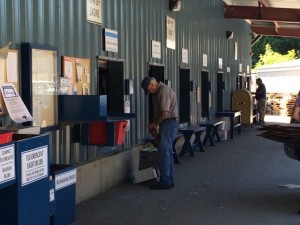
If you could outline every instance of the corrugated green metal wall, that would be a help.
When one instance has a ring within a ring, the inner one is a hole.
[[[20,42],[29,42],[52,45],[58,47],[61,55],[91,58],[91,91],[95,95],[97,79],[96,56],[103,56],[124,59],[125,78],[134,78],[135,94],[131,99],[132,112],[136,113],[137,117],[131,124],[131,129],[127,135],[127,144],[131,145],[139,143],[146,135],[147,108],[145,106],[146,99],[140,87],[140,80],[148,74],[148,63],[165,64],[165,77],[170,80],[175,91],[179,94],[179,67],[181,63],[181,48],[189,49],[189,62],[188,66],[191,70],[191,79],[200,84],[201,78],[201,70],[209,70],[212,84],[212,116],[216,109],[216,75],[218,71],[218,58],[223,58],[223,68],[226,85],[224,104],[228,110],[231,106],[231,94],[235,87],[235,78],[239,73],[239,64],[242,63],[243,67],[242,73],[246,73],[247,64],[250,68],[251,59],[249,54],[251,46],[250,26],[244,21],[223,19],[223,2],[219,0],[182,0],[182,9],[178,12],[169,11],[169,0],[102,0],[102,26],[86,22],[86,0],[0,0],[0,46],[6,45],[11,40],[13,43],[12,48],[20,50]],[[114,54],[103,51],[102,28],[109,28],[119,31],[119,52]],[[166,15],[173,17],[176,21],[176,50],[166,48]],[[150,50],[151,40],[160,41],[162,46],[162,60],[152,59]],[[192,123],[199,119],[196,100],[192,95],[191,112]],[[208,67],[202,67],[203,54],[208,54]],[[238,60],[234,59],[234,42],[238,42]],[[227,30],[234,32],[234,38],[229,40],[224,36]],[[227,67],[231,67],[231,74],[226,72]]]

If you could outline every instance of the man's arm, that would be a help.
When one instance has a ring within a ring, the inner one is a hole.
[[[164,120],[168,118],[168,112],[170,111],[161,111],[159,116],[156,121],[155,121],[147,126],[149,127],[147,128],[154,128],[158,126],[159,126],[160,123]]]

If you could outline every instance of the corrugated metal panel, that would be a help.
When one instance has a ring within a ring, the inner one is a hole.
[[[148,62],[165,64],[165,77],[170,80],[175,91],[179,94],[179,67],[181,63],[181,49],[186,47],[189,51],[189,62],[187,66],[191,69],[191,79],[200,84],[201,80],[201,70],[209,70],[212,84],[212,116],[216,109],[216,75],[218,71],[218,57],[223,59],[223,71],[226,82],[225,99],[225,108],[231,108],[231,94],[235,87],[235,78],[239,73],[239,63],[243,63],[243,73],[246,72],[247,65],[251,66],[251,59],[249,55],[251,41],[249,25],[243,21],[233,20],[224,20],[223,15],[223,2],[218,0],[208,0],[202,1],[196,0],[182,1],[182,10],[178,12],[170,12],[168,8],[168,1],[154,0],[102,0],[103,24],[100,26],[86,22],[86,0],[1,0],[0,5],[0,30],[1,34],[0,45],[4,45],[10,41],[14,41],[13,48],[18,49],[21,42],[33,42],[41,44],[47,44],[58,47],[62,55],[91,58],[91,90],[94,95],[97,89],[97,73],[96,56],[103,56],[124,59],[124,77],[134,79],[135,95],[126,98],[131,100],[131,109],[137,116],[131,123],[131,128],[127,136],[127,144],[132,145],[138,143],[146,136],[147,107],[145,105],[147,98],[143,93],[140,87],[140,80],[148,74]],[[119,53],[105,52],[102,48],[102,28],[109,28],[119,31]],[[173,17],[176,21],[176,50],[166,48],[166,15]],[[160,41],[162,46],[162,59],[151,59],[151,40]],[[193,101],[191,115],[194,123],[199,117],[199,106]],[[230,40],[225,39],[226,30],[234,31],[234,38]],[[238,42],[238,60],[234,60],[234,42]],[[208,54],[208,67],[202,66],[203,54]],[[230,73],[225,72],[227,67],[231,69]]]

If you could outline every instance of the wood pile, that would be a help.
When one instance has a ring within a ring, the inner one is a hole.
[[[297,94],[293,93],[289,94],[279,93],[267,93],[267,97],[268,101],[267,101],[271,108],[271,115],[279,115],[290,116],[293,107],[296,99],[297,98]]]
[[[272,124],[274,125],[264,125],[260,128],[258,130],[263,132],[257,135],[261,136],[267,139],[268,139],[279,142],[293,144],[300,144],[300,124],[284,124],[276,125]]]
[[[297,98],[297,94],[292,94],[291,97],[292,98],[288,100],[286,104],[287,110],[287,115],[290,116],[291,116],[292,110],[294,106],[295,102]]]

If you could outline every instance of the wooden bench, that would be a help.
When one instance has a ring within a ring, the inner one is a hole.
[[[209,141],[211,146],[215,146],[214,139],[214,137],[216,137],[218,142],[221,142],[221,139],[218,132],[218,127],[224,122],[221,120],[217,121],[205,120],[207,121],[202,121],[199,123],[197,124],[201,127],[205,127],[206,129],[206,134],[203,140],[203,145],[205,146],[207,142],[208,141]]]
[[[200,151],[204,152],[204,148],[200,138],[203,131],[207,129],[204,127],[200,127],[196,125],[192,125],[194,126],[183,127],[179,128],[179,131],[183,134],[184,138],[184,143],[182,147],[181,151],[179,155],[182,156],[184,155],[185,151],[188,151],[190,155],[190,156],[194,157],[195,156],[194,152],[194,148],[199,147],[199,151]],[[195,134],[195,138],[193,144],[191,144],[191,138],[193,134]]]

